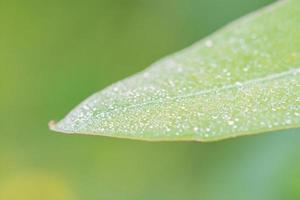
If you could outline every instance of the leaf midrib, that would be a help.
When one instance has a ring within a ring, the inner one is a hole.
[[[223,86],[224,87],[218,87],[201,91],[184,95],[170,97],[160,100],[156,100],[148,101],[143,103],[126,106],[125,106],[121,108],[108,111],[104,112],[100,112],[105,115],[108,114],[122,110],[126,109],[126,110],[144,106],[157,103],[162,103],[166,101],[170,101],[179,99],[183,99],[191,97],[200,96],[200,95],[212,93],[235,88],[241,88],[252,84],[279,79],[288,75],[295,75],[299,73],[300,73],[300,68],[294,68],[292,69],[287,70],[289,71],[284,71],[282,72],[270,74],[266,76],[262,77],[260,77],[242,82],[239,83],[241,84],[237,84],[238,80],[236,83]]]

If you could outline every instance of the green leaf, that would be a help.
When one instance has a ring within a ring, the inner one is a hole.
[[[50,126],[52,130],[61,132],[98,135],[146,140],[184,140],[211,141],[238,136],[253,134],[282,129],[295,128],[300,126],[300,0],[284,0],[243,18],[231,24],[209,37],[176,54],[167,57],[157,62],[144,71],[117,83],[93,95],[68,114],[65,118],[56,124],[52,122]]]

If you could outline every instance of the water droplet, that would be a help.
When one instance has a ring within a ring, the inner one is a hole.
[[[87,111],[90,109],[87,105],[83,105],[83,109]]]
[[[249,70],[249,68],[248,67],[244,67],[243,70],[244,72],[248,72]]]
[[[113,90],[115,92],[119,91],[119,88],[118,87],[114,87]]]
[[[216,115],[212,115],[212,119],[217,119],[219,117]]]
[[[206,47],[210,48],[214,45],[213,44],[212,40],[207,40],[205,43]]]
[[[229,119],[228,123],[231,127],[234,123],[234,121],[230,120]]]
[[[198,127],[194,127],[193,129],[196,133],[197,131],[198,133],[199,129]]]
[[[242,83],[237,81],[235,84],[237,86],[242,86]]]

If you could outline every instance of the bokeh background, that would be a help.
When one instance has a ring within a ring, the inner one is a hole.
[[[0,0],[0,200],[97,200],[101,199],[110,200],[120,199],[125,200],[180,200],[185,199],[196,200],[279,200],[283,199],[292,200],[300,199],[300,138],[299,129],[239,138],[212,143],[182,142],[162,142],[154,143],[90,136],[65,135],[49,131],[47,125],[51,119],[59,119],[85,98],[112,83],[139,71],[163,56],[181,49],[206,36],[231,21],[272,2],[272,0],[110,0],[88,0],[84,1],[56,0],[47,1],[35,0]]]

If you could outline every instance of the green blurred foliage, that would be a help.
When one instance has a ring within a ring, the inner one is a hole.
[[[143,0],[102,0],[72,1],[64,0],[42,1],[0,0],[0,166],[0,199],[65,199],[128,199],[132,200],[169,199],[236,200],[271,199],[300,199],[300,162],[299,155],[300,137],[299,130],[294,130],[228,140],[215,143],[152,143],[88,136],[72,136],[50,132],[47,126],[48,120],[61,118],[73,107],[94,92],[114,82],[143,69],[158,58],[183,48],[204,37],[228,22],[272,2],[271,0]],[[46,192],[48,197],[42,197]]]

